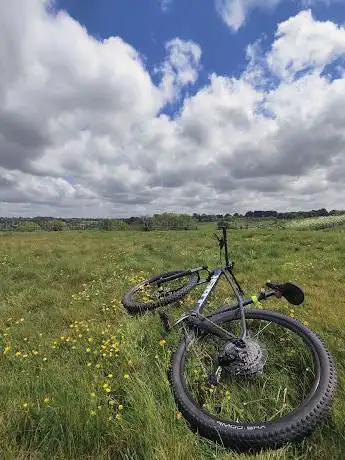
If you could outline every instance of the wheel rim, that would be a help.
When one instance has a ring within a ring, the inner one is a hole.
[[[174,280],[168,281],[164,281],[160,283],[156,281],[151,282],[149,281],[144,281],[139,284],[137,288],[132,294],[132,300],[137,303],[141,303],[158,302],[163,301],[167,298],[176,293],[186,286],[189,280],[189,276],[184,276]]]
[[[261,317],[250,317],[249,311],[246,316],[251,339],[265,346],[267,357],[262,373],[255,373],[251,376],[233,375],[228,371],[222,371],[219,385],[209,385],[209,376],[218,368],[216,360],[219,350],[223,348],[225,342],[208,335],[194,338],[185,350],[181,363],[181,372],[184,388],[195,405],[206,414],[221,421],[250,424],[259,422],[274,423],[279,419],[290,414],[312,397],[316,390],[320,373],[318,357],[310,339],[299,329],[283,321],[272,320],[269,316]],[[222,327],[237,334],[239,330],[239,319],[222,323]]]

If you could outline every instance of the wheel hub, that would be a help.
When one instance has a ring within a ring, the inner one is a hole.
[[[256,341],[250,338],[242,339],[242,344],[237,345],[231,342],[227,343],[218,356],[218,363],[227,374],[234,375],[252,375],[262,372],[267,358],[267,353],[263,346]]]

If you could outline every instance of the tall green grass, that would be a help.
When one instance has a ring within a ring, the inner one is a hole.
[[[212,229],[207,228],[195,231],[138,233],[134,232],[90,232],[0,235],[0,365],[0,447],[5,459],[212,459],[342,459],[345,448],[345,387],[344,282],[345,242],[342,232],[243,230],[230,230],[229,247],[238,277],[247,293],[256,293],[266,280],[295,280],[305,288],[306,300],[303,307],[294,308],[294,315],[304,321],[320,334],[335,357],[339,375],[339,387],[330,418],[303,442],[253,456],[239,455],[192,433],[176,409],[166,376],[172,346],[177,344],[179,335],[177,330],[162,341],[163,331],[158,317],[154,312],[138,317],[130,317],[121,305],[121,297],[136,275],[146,276],[176,268],[185,268],[202,264],[216,265],[219,261],[218,249],[211,237]],[[206,311],[210,311],[232,297],[225,283],[220,283]],[[200,286],[181,304],[170,309],[174,317],[190,306],[201,291]],[[267,307],[292,313],[285,301],[267,301]]]

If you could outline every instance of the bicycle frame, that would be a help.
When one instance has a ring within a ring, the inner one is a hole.
[[[194,328],[211,333],[221,338],[229,340],[237,339],[241,340],[245,338],[247,333],[245,317],[245,311],[244,307],[254,303],[253,297],[245,297],[243,291],[232,270],[234,263],[230,264],[228,256],[226,233],[226,228],[223,226],[223,239],[219,241],[221,249],[225,247],[225,260],[226,264],[222,267],[218,267],[209,272],[207,266],[199,267],[189,270],[183,273],[198,272],[202,270],[207,270],[209,274],[208,278],[198,283],[199,284],[208,283],[205,289],[193,309],[186,312],[172,325],[175,326],[187,319],[190,325]],[[212,316],[227,311],[239,311],[240,315],[241,327],[240,336],[236,336],[218,326],[206,316],[200,315],[208,299],[214,290],[222,275],[225,276],[235,294],[237,300],[234,304],[220,308],[212,314]],[[277,295],[276,291],[262,291],[256,296],[258,301],[263,300],[273,295]],[[173,275],[173,279],[184,275],[183,274]]]

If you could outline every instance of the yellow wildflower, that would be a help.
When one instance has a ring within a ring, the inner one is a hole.
[[[163,346],[166,342],[164,339],[162,339],[159,341],[160,345],[162,345]]]
[[[90,416],[95,416],[96,415],[96,411],[92,410],[90,412]]]
[[[124,374],[124,379],[129,379],[129,375],[128,374]]]
[[[11,351],[11,347],[10,346],[6,346],[4,350],[4,352],[5,354],[10,352]]]
[[[119,404],[118,408],[119,410],[123,410],[123,405],[121,404]]]
[[[48,404],[50,400],[47,396],[46,399],[45,397],[43,402],[46,404]]]
[[[22,405],[22,406],[25,410],[28,406],[28,403],[26,402],[25,401]]]

